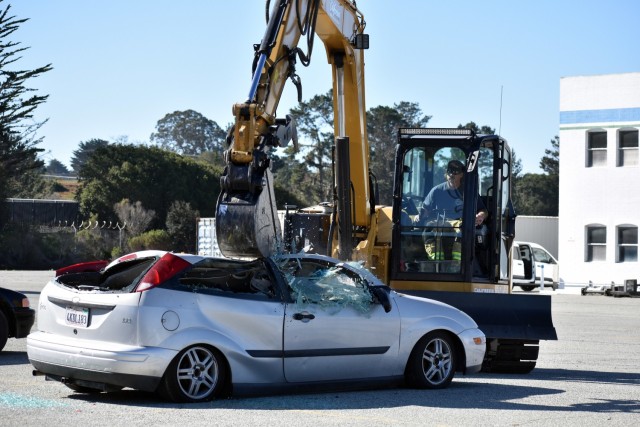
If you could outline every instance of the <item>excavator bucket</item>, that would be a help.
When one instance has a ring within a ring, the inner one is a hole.
[[[226,257],[255,257],[270,256],[281,250],[281,228],[276,208],[274,192],[271,173],[268,169],[265,173],[265,181],[270,185],[265,185],[261,192],[246,192],[233,193],[222,190],[217,203],[216,214],[216,236],[220,250]]]
[[[453,306],[466,313],[475,320],[479,327],[488,338],[493,338],[509,340],[557,340],[557,334],[552,322],[551,299],[550,295],[528,295],[485,293],[446,292],[438,291],[403,291],[402,292],[443,302]]]

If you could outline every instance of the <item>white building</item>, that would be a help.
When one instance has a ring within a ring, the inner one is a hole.
[[[640,224],[640,168],[638,138],[640,126],[640,73],[627,73],[605,75],[564,77],[560,83],[560,157],[559,208],[559,257],[562,279],[568,283],[586,283],[592,280],[594,284],[623,284],[626,279],[640,280],[640,263],[638,259],[638,228]]]

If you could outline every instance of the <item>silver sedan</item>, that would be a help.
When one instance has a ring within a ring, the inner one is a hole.
[[[457,372],[472,373],[480,370],[486,346],[485,336],[469,316],[446,304],[393,292],[365,269],[324,256],[302,254],[252,260],[235,260],[156,251],[146,251],[126,255],[112,262],[81,264],[64,268],[43,288],[38,309],[38,330],[27,337],[27,353],[36,373],[61,382],[76,392],[114,391],[126,387],[157,392],[166,399],[179,402],[198,402],[232,394],[260,394],[278,392],[310,391],[400,383],[419,388],[443,388],[448,386]]]

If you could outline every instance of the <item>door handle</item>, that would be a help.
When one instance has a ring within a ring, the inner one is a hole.
[[[304,322],[307,322],[315,318],[315,316],[313,314],[305,312],[301,313],[296,313],[292,316],[294,320],[300,320]]]

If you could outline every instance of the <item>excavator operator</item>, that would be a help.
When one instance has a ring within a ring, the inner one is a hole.
[[[465,169],[463,162],[454,159],[448,162],[445,172],[445,181],[433,187],[426,196],[419,211],[416,225],[425,227],[423,234],[424,244],[428,259],[432,261],[446,261],[446,271],[452,273],[460,271],[462,233],[461,229],[464,204],[464,188],[463,184]],[[476,208],[475,226],[480,227],[488,215],[488,211],[479,197]]]
[[[424,223],[426,219],[431,217],[438,213],[449,219],[460,219],[462,216],[462,210],[464,205],[463,188],[464,173],[465,169],[463,163],[458,160],[450,160],[447,165],[444,182],[432,188],[424,200],[419,213],[418,219],[418,223]],[[475,225],[480,226],[488,216],[488,212],[481,199],[478,198],[477,212],[475,219]]]

